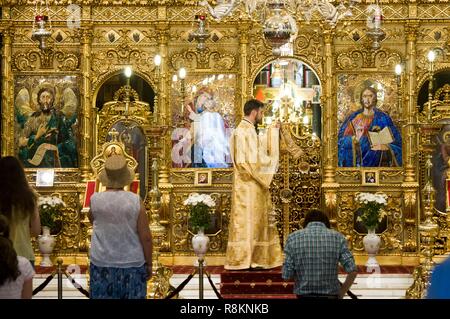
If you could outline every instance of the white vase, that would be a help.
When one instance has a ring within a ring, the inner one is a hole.
[[[368,259],[366,263],[366,267],[378,267],[379,265],[376,259],[376,256],[378,252],[380,247],[381,239],[375,232],[375,228],[370,228],[372,229],[368,229],[368,234],[363,238],[363,242],[365,250],[368,254]]]
[[[46,226],[43,226],[42,229],[43,234],[39,235],[38,239],[39,249],[43,257],[40,266],[47,267],[49,267],[53,265],[50,259],[56,241],[55,236],[50,234],[50,228]]]
[[[192,243],[193,249],[197,256],[199,260],[203,260],[206,253],[208,249],[209,241],[210,241],[208,236],[204,234],[204,229],[200,227],[196,235],[194,235],[192,239]]]

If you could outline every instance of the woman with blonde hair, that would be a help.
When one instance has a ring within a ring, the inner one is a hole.
[[[27,258],[34,267],[35,257],[31,242],[31,237],[35,237],[39,235],[41,229],[39,213],[36,201],[38,196],[29,185],[22,165],[18,159],[12,156],[8,156],[0,159],[0,196],[0,214],[5,216],[8,220],[10,227],[10,237],[17,255]]]

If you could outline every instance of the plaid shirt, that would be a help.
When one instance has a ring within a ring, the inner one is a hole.
[[[285,247],[285,260],[282,271],[282,277],[286,280],[295,278],[294,293],[298,295],[313,294],[323,294],[336,295],[339,293],[340,285],[338,281],[338,263],[340,262],[347,273],[358,270],[352,254],[348,248],[347,242],[343,235],[336,231],[328,229],[322,222],[310,222],[305,229],[296,231],[289,235]]]

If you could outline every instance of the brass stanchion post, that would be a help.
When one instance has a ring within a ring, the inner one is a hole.
[[[62,268],[63,260],[60,256],[58,259],[57,257],[57,274],[58,278],[57,281],[58,299],[62,299]]]
[[[203,258],[199,258],[198,261],[199,265],[198,265],[199,283],[199,299],[204,299],[204,293],[203,276],[204,274],[203,269],[203,265],[204,261]]]

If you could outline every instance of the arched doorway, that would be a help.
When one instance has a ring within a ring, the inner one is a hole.
[[[319,208],[321,204],[321,138],[322,134],[321,103],[320,97],[321,93],[320,81],[313,69],[298,59],[290,58],[279,58],[263,66],[253,81],[253,96],[267,104],[263,126],[269,125],[274,121],[280,121],[289,125],[294,141],[304,150],[304,155],[295,160],[287,153],[282,153],[280,159],[280,165],[271,187],[272,200],[274,205],[274,215],[278,222],[278,228],[282,242],[286,242],[288,234],[302,227],[302,221],[306,212],[312,208]]]
[[[441,128],[434,138],[435,148],[432,159],[432,176],[433,186],[435,190],[435,201],[434,206],[436,210],[442,213],[446,213],[448,209],[447,202],[447,196],[446,181],[450,167],[448,162],[450,158],[450,118],[445,116],[439,120]],[[440,108],[442,109],[450,107],[448,103],[450,87],[450,70],[446,69],[435,73],[433,76],[433,91],[429,92],[429,79],[425,81],[420,88],[417,98],[417,105],[421,113],[429,98],[429,93],[432,95],[432,99],[441,103]],[[425,185],[426,177],[422,169],[422,175],[420,180],[421,186]],[[421,161],[421,167],[424,167],[424,158]],[[440,112],[437,109],[435,113]]]
[[[98,110],[97,137],[97,149],[104,143],[110,141],[112,136],[108,134],[114,128],[118,134],[118,140],[124,144],[127,153],[135,158],[138,163],[136,171],[139,175],[140,184],[139,193],[144,200],[148,192],[148,186],[150,182],[149,168],[151,164],[149,162],[147,142],[147,138],[145,134],[144,126],[148,126],[152,117],[155,93],[151,86],[139,75],[133,74],[129,80],[121,73],[113,76],[106,81],[99,89],[95,103]]]
[[[279,58],[267,64],[260,70],[253,83],[253,94],[255,98],[267,104],[268,107],[265,113],[265,120],[266,124],[270,124],[274,120],[281,120],[285,119],[294,126],[294,132],[298,135],[305,133],[312,133],[317,137],[321,138],[321,87],[319,79],[314,70],[300,60],[292,58]]]

